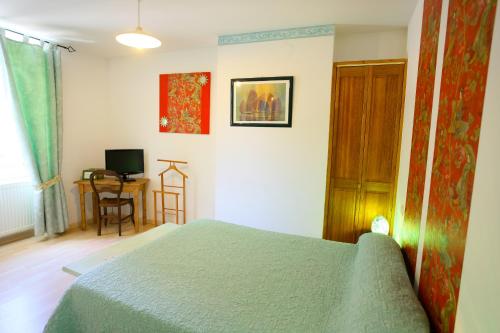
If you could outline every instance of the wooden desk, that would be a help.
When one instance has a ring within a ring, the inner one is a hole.
[[[134,204],[134,209],[135,231],[140,232],[139,213],[139,192],[142,192],[142,216],[143,224],[147,224],[147,208],[146,199],[147,187],[149,180],[148,178],[136,178],[136,181],[130,182],[124,182],[122,193],[129,193],[133,194]],[[85,195],[85,193],[92,193],[93,203],[93,208],[94,222],[98,216],[97,197],[93,191],[89,180],[78,180],[78,181],[73,182],[79,186],[81,216],[81,225],[82,231],[86,229]],[[120,184],[116,181],[113,181],[104,179],[95,181],[96,184]]]

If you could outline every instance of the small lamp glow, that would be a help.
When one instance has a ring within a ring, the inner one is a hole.
[[[378,215],[372,220],[371,229],[372,232],[387,235],[389,234],[389,224],[387,220],[384,216]]]

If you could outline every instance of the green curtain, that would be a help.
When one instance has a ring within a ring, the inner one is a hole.
[[[64,232],[68,227],[68,217],[66,199],[60,175],[62,152],[62,114],[61,69],[59,48],[47,42],[42,46],[19,42],[8,39],[1,33],[1,41],[4,58],[10,79],[19,113],[18,119],[22,122],[24,137],[31,153],[35,181],[40,195],[36,209],[35,230],[35,235],[39,236],[45,234],[51,235]]]

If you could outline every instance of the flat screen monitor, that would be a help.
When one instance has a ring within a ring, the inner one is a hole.
[[[105,150],[105,162],[107,170],[112,170],[118,173],[126,178],[127,175],[144,173],[144,149],[111,149],[109,150]]]

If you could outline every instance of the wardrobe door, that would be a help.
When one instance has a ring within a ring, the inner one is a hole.
[[[334,75],[332,96],[333,102],[332,112],[328,179],[325,218],[324,238],[344,242],[356,242],[361,234],[370,230],[372,219],[378,215],[384,215],[388,220],[392,229],[393,211],[399,154],[401,121],[405,66],[405,62],[398,64],[362,64],[334,66]]]
[[[399,153],[403,90],[405,68],[404,64],[370,66],[370,81],[369,106],[367,110],[367,123],[365,134],[361,193],[360,194],[358,223],[355,227],[355,238],[357,239],[362,233],[369,232],[373,218],[378,215],[386,217],[390,226],[390,230],[392,234],[393,215]]]
[[[354,242],[356,237],[353,233],[356,223],[363,170],[362,162],[364,151],[363,137],[359,134],[365,132],[365,119],[367,103],[368,83],[368,68],[362,67],[347,67],[337,68],[333,84],[333,121],[331,166],[329,195],[327,203],[329,214],[325,230],[325,238],[349,242]]]

